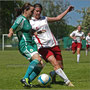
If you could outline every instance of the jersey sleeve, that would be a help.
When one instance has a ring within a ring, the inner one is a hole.
[[[22,18],[20,17],[18,17],[15,21],[13,25],[10,27],[14,30],[16,30],[18,26],[19,26],[22,21]]]
[[[75,31],[73,31],[70,35],[70,36],[74,36],[75,35]]]
[[[47,20],[47,17],[44,18]]]
[[[14,30],[18,27],[18,24],[14,22],[14,23],[11,28]]]
[[[83,33],[82,37],[85,38],[85,34]]]
[[[86,40],[88,40],[88,37],[86,35]]]

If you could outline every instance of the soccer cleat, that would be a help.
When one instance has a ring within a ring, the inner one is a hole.
[[[65,84],[70,87],[74,87],[75,86],[71,83],[73,82],[68,82],[70,83]]]
[[[20,80],[23,85],[27,87],[32,87],[32,86],[31,82],[29,85],[29,79],[27,78],[23,79]]]
[[[56,83],[56,73],[50,72],[49,75],[51,76],[52,80],[51,84],[52,82],[53,84]]]

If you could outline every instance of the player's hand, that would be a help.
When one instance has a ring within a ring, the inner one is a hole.
[[[74,8],[73,6],[69,6],[67,10],[69,11],[67,12],[69,12],[75,9]]]
[[[13,33],[9,33],[8,36],[9,38],[12,37]]]
[[[74,35],[73,39],[76,40],[76,37]]]
[[[45,66],[45,65],[41,59],[40,63],[42,68]]]
[[[86,39],[84,37],[80,37],[82,41],[84,39]]]
[[[43,61],[41,60],[40,61],[40,62],[43,66]]]
[[[10,27],[8,36],[9,38],[13,36],[14,32],[13,34],[13,29],[11,28]]]
[[[35,32],[34,31],[34,35],[37,35],[39,33]]]

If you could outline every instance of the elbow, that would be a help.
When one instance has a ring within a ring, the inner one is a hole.
[[[59,21],[63,18],[58,18],[57,21]]]
[[[56,21],[60,21],[62,18],[63,17],[58,17],[57,15],[56,20]]]
[[[70,38],[73,36],[69,35]]]

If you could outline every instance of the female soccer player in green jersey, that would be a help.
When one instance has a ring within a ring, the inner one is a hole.
[[[31,86],[30,82],[35,79],[35,78],[40,72],[42,68],[43,62],[37,51],[37,46],[33,39],[31,34],[30,32],[32,29],[31,24],[30,26],[29,20],[32,15],[34,8],[30,3],[25,3],[22,8],[21,11],[21,15],[19,15],[12,26],[9,30],[8,38],[9,37],[11,37],[12,36],[14,31],[16,31],[17,36],[19,41],[19,45],[18,45],[20,53],[24,56],[29,60],[30,60],[30,63],[25,75],[23,79],[21,79],[21,82],[26,86]],[[41,68],[40,66],[41,64]]]

